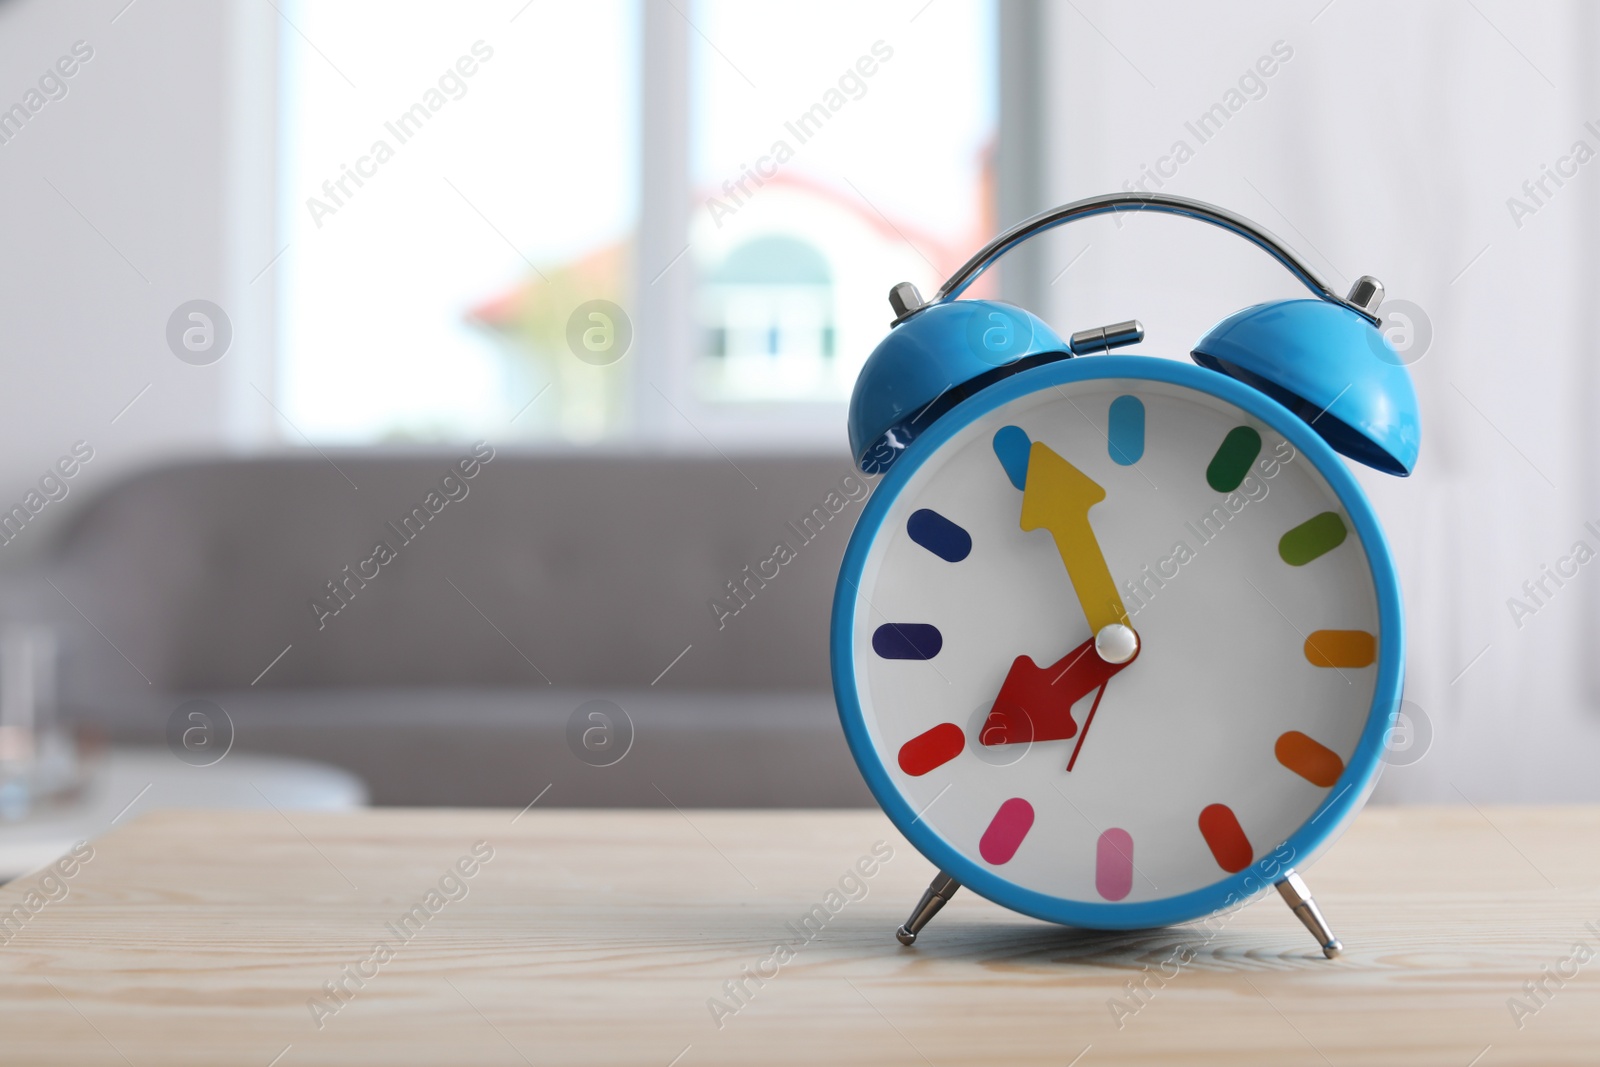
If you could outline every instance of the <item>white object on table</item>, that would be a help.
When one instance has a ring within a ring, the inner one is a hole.
[[[49,808],[16,822],[0,822],[0,883],[34,871],[68,851],[76,842],[98,836],[144,811],[165,808],[319,810],[348,810],[366,806],[368,790],[358,777],[342,769],[305,760],[233,752],[214,765],[199,767],[184,763],[164,748],[113,748],[95,770],[83,797],[75,804]]]

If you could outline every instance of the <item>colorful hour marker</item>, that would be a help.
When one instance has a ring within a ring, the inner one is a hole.
[[[990,864],[999,865],[1009,862],[1014,856],[1033,824],[1035,816],[1033,807],[1026,799],[1012,797],[1001,805],[979,841],[979,852],[983,859]]]
[[[1241,484],[1260,452],[1262,443],[1259,433],[1249,426],[1239,426],[1229,431],[1208,465],[1206,473],[1207,482],[1213,490],[1222,493],[1231,493]]]
[[[900,748],[898,759],[901,770],[912,776],[921,776],[952,760],[962,752],[965,746],[965,737],[960,727],[952,723],[942,723],[909,740]]]
[[[1025,431],[1015,425],[1008,425],[997,431],[992,442],[995,453],[1012,484],[1020,491],[1025,490],[1031,446],[1031,442]]]
[[[1096,869],[1095,882],[1097,891],[1105,900],[1120,901],[1131,892],[1133,876],[1133,839],[1127,831],[1117,828],[1111,828],[1102,833],[1098,838],[1096,850]]]
[[[1338,754],[1300,731],[1288,731],[1279,736],[1275,746],[1275,755],[1280,764],[1315,785],[1325,788],[1333,786],[1344,771],[1344,763]]]
[[[887,659],[918,660],[930,660],[942,650],[942,635],[936,627],[930,624],[910,623],[889,623],[876,628],[872,638],[873,649],[881,657]]]
[[[1253,849],[1233,811],[1225,804],[1212,804],[1203,809],[1198,820],[1200,831],[1218,864],[1225,871],[1236,873],[1249,866],[1253,859]]]
[[[1337,512],[1327,511],[1319,514],[1296,526],[1283,535],[1279,543],[1279,553],[1284,562],[1292,566],[1302,566],[1316,559],[1342,544],[1347,537],[1347,528],[1341,516]]]
[[[965,529],[934,510],[921,509],[914,512],[907,520],[907,531],[912,541],[948,562],[959,562],[970,554],[972,546],[971,536]]]
[[[1375,636],[1369,632],[1358,630],[1319,630],[1311,633],[1304,642],[1304,652],[1307,659],[1314,666],[1328,668],[1359,668],[1371,665],[1376,660],[1377,644]]]
[[[1108,422],[1108,449],[1110,458],[1117,464],[1125,466],[1137,463],[1143,454],[1145,442],[1145,407],[1138,397],[1131,395],[1122,395],[1113,400],[1109,407]]]

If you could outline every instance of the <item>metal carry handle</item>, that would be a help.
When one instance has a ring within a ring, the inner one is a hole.
[[[1301,281],[1314,295],[1331,303],[1351,309],[1376,325],[1381,321],[1376,312],[1384,294],[1381,284],[1369,277],[1358,279],[1347,298],[1337,295],[1316,271],[1270,232],[1229,211],[1194,199],[1161,194],[1121,193],[1087,198],[1055,208],[1027,219],[996,237],[963,265],[941,286],[931,304],[956,299],[987,269],[1018,244],[1055,227],[1100,214],[1141,211],[1151,211],[1196,219],[1235,233],[1267,252]]]

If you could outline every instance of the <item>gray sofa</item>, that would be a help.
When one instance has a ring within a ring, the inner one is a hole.
[[[160,743],[173,710],[187,698],[210,698],[233,719],[237,748],[320,759],[349,768],[383,804],[526,805],[547,786],[541,805],[844,806],[871,803],[846,749],[828,689],[828,615],[838,564],[868,488],[844,457],[660,456],[531,453],[464,446],[459,449],[343,452],[179,463],[139,472],[85,503],[61,530],[45,567],[60,596],[47,588],[34,611],[56,613],[68,631],[61,696],[69,714],[123,742]],[[781,541],[794,557],[780,566],[768,563]]]

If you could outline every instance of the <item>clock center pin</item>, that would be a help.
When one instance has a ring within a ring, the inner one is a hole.
[[[1111,623],[1101,628],[1095,638],[1095,650],[1102,660],[1112,664],[1123,664],[1129,662],[1139,652],[1140,642],[1135,630],[1121,623]]]

